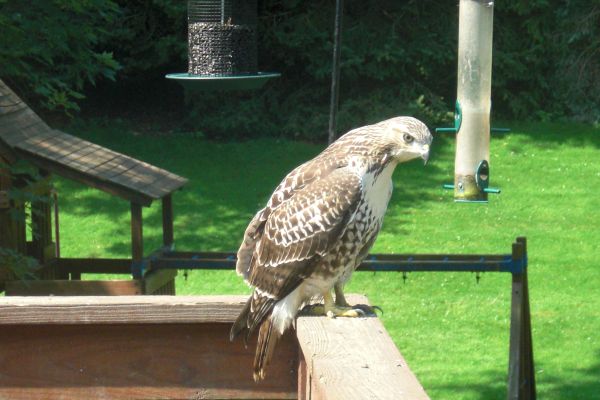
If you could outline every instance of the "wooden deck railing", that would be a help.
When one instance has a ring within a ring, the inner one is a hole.
[[[255,342],[244,348],[241,339],[231,344],[228,339],[229,328],[245,302],[244,296],[205,296],[8,297],[0,299],[0,398],[21,399],[141,399],[256,399],[427,399],[427,396],[377,318],[355,319],[304,317],[298,319],[296,332],[292,331],[281,340],[264,382],[254,383],[251,371]],[[351,301],[365,302],[364,298]]]
[[[300,317],[297,322],[297,335],[301,357],[299,372],[299,400],[337,399],[370,399],[425,400],[429,398],[402,356],[378,318],[346,318]]]

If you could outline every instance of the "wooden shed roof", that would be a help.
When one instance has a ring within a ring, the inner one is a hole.
[[[4,82],[0,79],[0,154],[10,159],[24,158],[41,168],[141,204],[148,205],[154,200],[159,199],[182,187],[188,180],[162,169],[82,139],[51,128],[8,87]]]

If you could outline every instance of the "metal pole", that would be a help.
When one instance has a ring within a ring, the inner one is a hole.
[[[459,21],[458,69],[457,86],[457,109],[460,114],[460,124],[457,134],[454,192],[456,201],[476,201],[487,200],[487,194],[477,184],[476,178],[478,167],[484,160],[489,162],[490,119],[491,97],[492,37],[493,25],[493,1],[487,0],[460,0]]]
[[[336,0],[336,10],[334,32],[333,62],[332,67],[331,97],[330,108],[329,128],[328,135],[328,143],[330,144],[335,141],[336,137],[337,117],[339,98],[340,63],[341,53],[341,34],[342,26],[343,4],[343,0]]]
[[[225,22],[225,0],[221,0],[221,24],[222,26]]]

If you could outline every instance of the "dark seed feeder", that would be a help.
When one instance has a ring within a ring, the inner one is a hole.
[[[184,87],[194,90],[200,90],[255,89],[263,86],[268,79],[280,76],[279,73],[257,72],[257,0],[188,0],[188,73],[169,74],[166,78],[178,80]]]

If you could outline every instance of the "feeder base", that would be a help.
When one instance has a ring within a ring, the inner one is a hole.
[[[260,88],[270,79],[280,77],[281,73],[269,72],[258,72],[254,74],[220,75],[197,75],[186,73],[175,73],[166,75],[167,79],[175,80],[183,86],[187,90],[192,92],[197,91],[236,90],[251,90]]]

